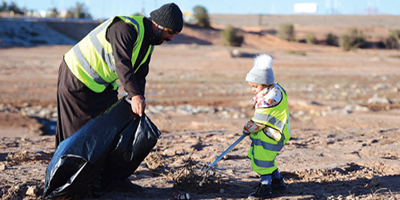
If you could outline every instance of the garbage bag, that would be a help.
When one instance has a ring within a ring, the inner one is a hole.
[[[141,158],[147,156],[150,147],[136,143],[144,140],[151,140],[151,148],[153,148],[160,134],[156,126],[144,115],[140,118],[131,111],[130,103],[126,98],[122,98],[100,115],[90,121],[75,134],[61,142],[47,168],[43,197],[46,198],[63,197],[65,198],[72,197],[95,179],[109,172],[114,174],[118,177],[129,176],[128,173],[132,172],[136,169]],[[138,127],[144,127],[145,132],[142,128],[138,129]],[[142,130],[138,134],[137,130]],[[144,149],[143,153],[140,149]],[[119,170],[122,174],[118,174]]]
[[[143,115],[140,120],[139,124],[133,123],[124,129],[122,133],[118,135],[119,139],[116,146],[107,157],[105,164],[102,178],[106,181],[122,181],[126,179],[137,169],[140,164],[147,156],[156,144],[159,137],[160,137],[160,133],[157,128],[146,115]],[[132,134],[136,128],[136,132],[133,136]]]

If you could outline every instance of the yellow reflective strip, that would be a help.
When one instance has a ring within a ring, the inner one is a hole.
[[[71,50],[64,56],[68,57],[71,56],[71,58],[69,58],[68,66],[70,70],[74,75],[76,77],[89,88],[95,92],[99,93],[103,91],[106,87],[106,86],[96,83],[90,76],[81,66],[80,62],[79,61]]]
[[[273,167],[274,165],[274,160],[278,152],[270,151],[265,151],[262,147],[258,146],[255,145],[252,150],[252,152],[251,154],[253,155],[252,159],[257,166],[266,168]]]

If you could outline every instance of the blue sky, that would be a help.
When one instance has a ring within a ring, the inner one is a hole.
[[[151,11],[166,3],[173,2],[179,5],[182,11],[192,11],[197,4],[205,7],[209,14],[294,14],[294,4],[299,3],[317,3],[317,10],[315,14],[325,15],[333,13],[338,14],[356,15],[373,14],[379,14],[400,15],[400,0],[278,0],[200,0],[196,1],[192,0],[118,0],[114,1],[110,0],[1,0],[8,3],[15,2],[19,7],[36,10],[45,10],[53,8],[61,9],[75,7],[76,2],[84,3],[88,8],[91,15],[96,18],[108,18],[117,15],[127,15],[144,12],[147,17]]]

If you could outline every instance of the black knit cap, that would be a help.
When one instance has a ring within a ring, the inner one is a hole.
[[[183,24],[183,16],[181,11],[179,7],[174,3],[168,3],[170,4],[166,4],[155,10],[150,13],[150,16],[154,22],[163,27],[168,28],[174,31],[179,32],[182,30]]]

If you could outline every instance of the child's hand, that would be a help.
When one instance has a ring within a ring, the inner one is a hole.
[[[254,122],[251,120],[250,120],[244,125],[243,132],[243,133],[248,134],[254,133],[259,131],[263,129],[266,126],[258,124]]]
[[[277,130],[270,127],[266,127],[263,131],[267,136],[274,140],[278,142],[281,141],[282,138],[282,134]]]

